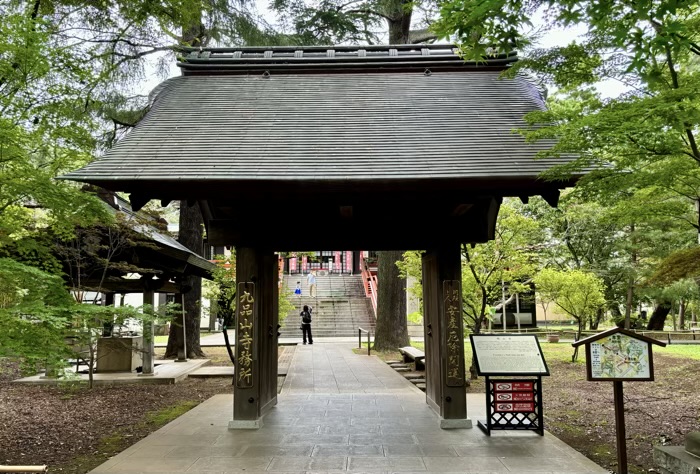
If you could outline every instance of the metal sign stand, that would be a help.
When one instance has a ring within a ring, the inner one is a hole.
[[[486,420],[477,422],[480,429],[490,436],[492,430],[527,430],[534,431],[543,437],[544,433],[544,424],[542,402],[542,380],[541,376],[531,379],[507,379],[495,378],[485,375],[486,389]]]

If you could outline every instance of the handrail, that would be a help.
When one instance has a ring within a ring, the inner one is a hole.
[[[358,340],[359,346],[358,346],[361,350],[361,343],[362,345],[361,336],[362,332],[366,332],[367,334],[368,352],[367,356],[371,355],[370,338],[370,331],[364,329],[360,327],[358,327]]]
[[[372,275],[364,259],[360,259],[360,263],[363,285],[366,297],[369,297],[371,302],[371,307],[375,321],[377,317],[377,299],[378,283],[376,275]]]

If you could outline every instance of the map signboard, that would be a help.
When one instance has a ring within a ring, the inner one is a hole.
[[[617,444],[618,472],[628,472],[627,465],[626,437],[625,433],[623,381],[654,381],[652,345],[666,346],[665,343],[625,329],[616,327],[575,342],[571,346],[576,347],[584,345],[586,349],[586,360],[587,380],[592,381],[613,381],[613,395],[615,411],[615,420]]]
[[[470,336],[474,357],[479,375],[550,375],[536,336],[532,334],[475,335]]]
[[[621,333],[617,333],[597,340],[590,343],[590,380],[607,380],[614,379],[637,380],[650,380],[652,376],[650,350],[649,343]]]

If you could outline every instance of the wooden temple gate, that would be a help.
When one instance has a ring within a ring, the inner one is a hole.
[[[261,427],[263,415],[276,403],[277,351],[277,259],[273,252],[323,248],[387,250],[424,248],[423,268],[426,350],[426,401],[440,417],[443,428],[471,427],[466,408],[461,294],[461,244],[485,242],[493,237],[500,203],[506,195],[526,200],[537,194],[555,206],[561,189],[574,181],[553,183],[538,177],[557,162],[533,158],[554,143],[527,144],[513,129],[526,127],[523,114],[544,108],[544,97],[526,78],[502,79],[499,74],[517,59],[511,55],[496,56],[478,63],[464,62],[449,45],[215,48],[185,50],[179,64],[184,74],[160,85],[152,95],[151,109],[141,123],[102,159],[63,177],[129,193],[132,205],[138,208],[150,200],[184,200],[200,206],[205,220],[209,245],[233,245],[237,252],[237,356],[232,429]]]

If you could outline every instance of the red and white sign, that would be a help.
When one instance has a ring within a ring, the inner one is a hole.
[[[522,391],[532,391],[534,388],[533,382],[494,382],[494,391],[497,392]]]
[[[534,401],[534,392],[508,392],[500,393],[496,392],[495,395],[495,401],[499,402],[506,401]]]
[[[495,405],[495,412],[534,412],[534,402],[496,402]]]

